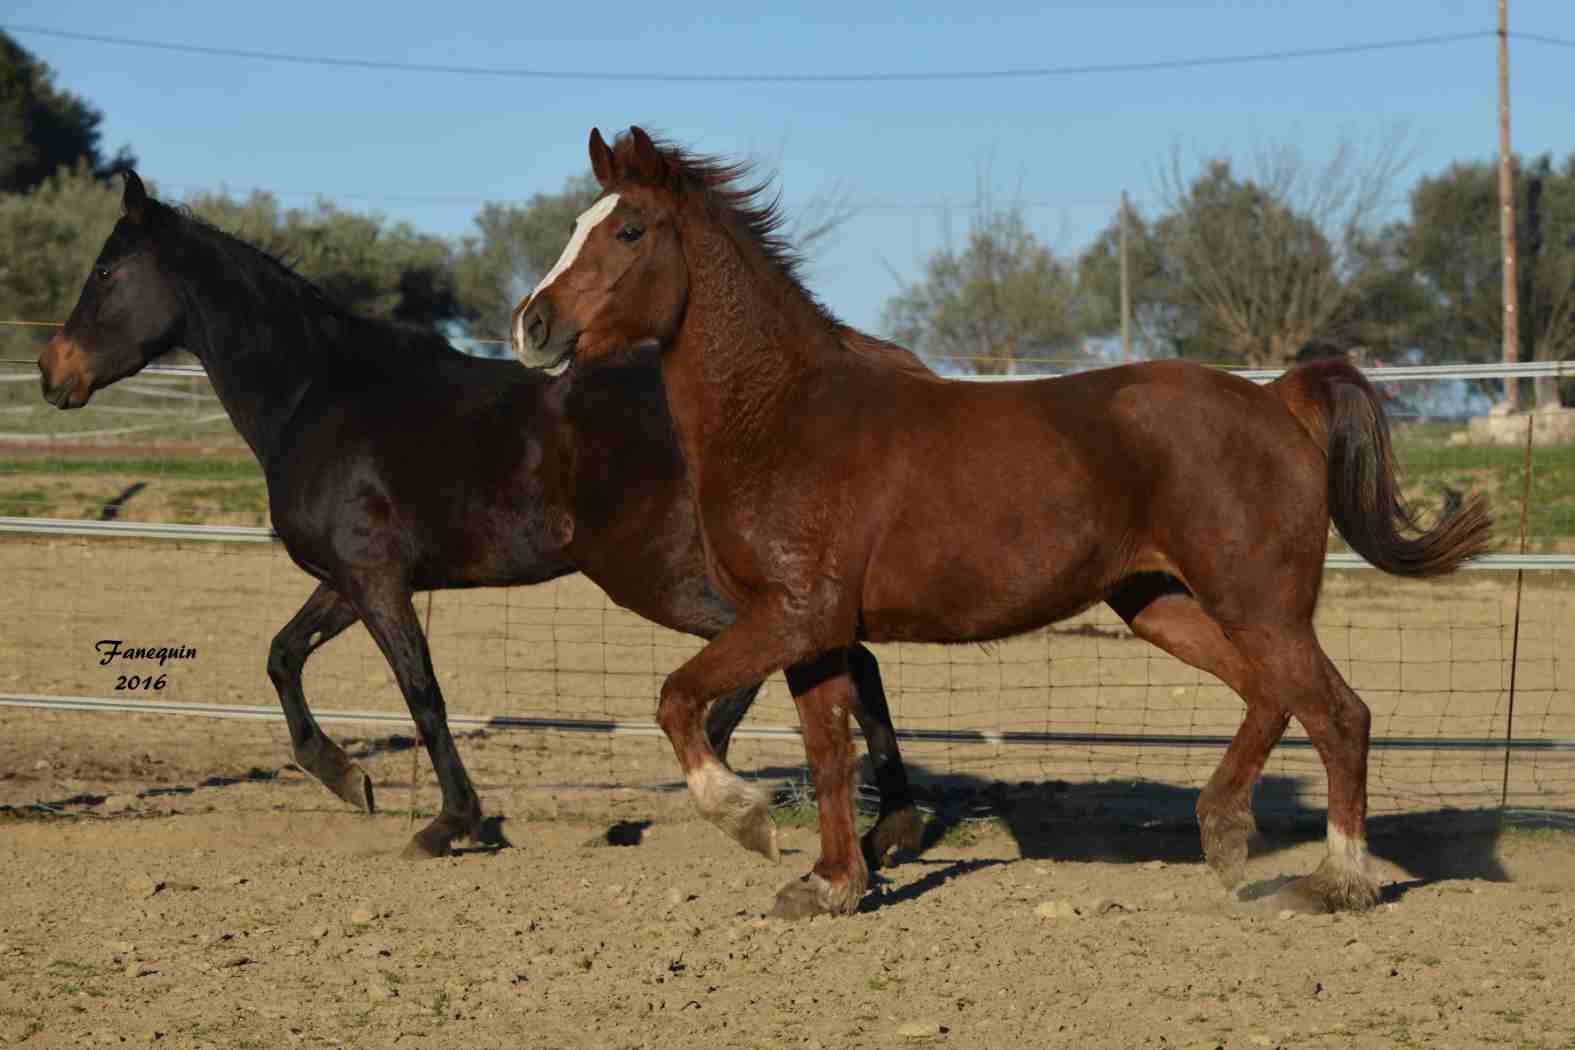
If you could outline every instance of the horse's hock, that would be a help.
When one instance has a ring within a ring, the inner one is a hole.
[[[1503,414],[1496,413],[1471,419],[1468,431],[1457,437],[1456,443],[1477,446],[1523,446],[1526,439],[1527,413],[1516,412]],[[1533,431],[1532,437],[1535,447],[1575,444],[1575,408],[1538,409],[1531,414]]]

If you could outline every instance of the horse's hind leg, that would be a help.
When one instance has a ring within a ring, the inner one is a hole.
[[[861,839],[861,848],[869,870],[879,869],[897,849],[918,850],[922,842],[923,820],[914,803],[911,787],[899,749],[876,658],[864,645],[857,644],[848,649],[848,664],[852,682],[851,709],[865,739],[880,796],[880,811],[876,823]]]
[[[752,685],[730,692],[712,703],[706,712],[705,731],[712,750],[720,761],[726,763],[733,734],[752,705],[764,683],[758,682]]]
[[[1252,689],[1259,694],[1276,693],[1304,728],[1323,761],[1328,779],[1327,856],[1313,875],[1295,881],[1280,891],[1280,897],[1292,906],[1318,911],[1362,910],[1377,904],[1380,886],[1368,869],[1365,829],[1367,764],[1370,727],[1370,710],[1348,686],[1320,646],[1310,623],[1290,628],[1244,632],[1235,640],[1255,669]]]
[[[1229,636],[1192,596],[1167,579],[1136,579],[1111,596],[1109,603],[1137,635],[1188,664],[1214,675],[1244,698],[1247,708],[1245,717],[1214,774],[1201,793],[1196,808],[1206,860],[1228,890],[1243,881],[1250,840],[1257,830],[1252,813],[1252,794],[1268,756],[1288,725],[1289,713],[1252,688],[1252,669]]]
[[[1198,813],[1206,857],[1228,887],[1238,884],[1243,876],[1248,840],[1254,829],[1250,808],[1251,793],[1269,753],[1293,715],[1303,725],[1324,763],[1329,783],[1328,854],[1316,872],[1281,891],[1288,904],[1320,910],[1357,910],[1371,907],[1378,899],[1378,883],[1367,870],[1365,832],[1367,759],[1370,716],[1366,706],[1347,685],[1323,651],[1309,622],[1281,628],[1256,625],[1228,633],[1189,595],[1166,588],[1157,592],[1137,584],[1112,596],[1109,604],[1131,624],[1134,632],[1190,664],[1216,675],[1246,700],[1248,712],[1224,759],[1199,798]]]
[[[319,727],[306,702],[301,676],[307,659],[315,650],[355,623],[358,617],[352,606],[326,584],[320,584],[293,618],[275,636],[270,647],[267,668],[277,692],[289,729],[295,762],[345,802],[370,813],[375,807],[371,778]]]
[[[449,853],[453,839],[463,836],[479,842],[482,820],[482,808],[464,767],[447,724],[445,704],[432,667],[427,643],[411,602],[409,589],[387,585],[351,596],[359,614],[393,670],[431,760],[441,788],[444,807],[436,818],[413,837],[404,854],[413,858],[444,856]]]

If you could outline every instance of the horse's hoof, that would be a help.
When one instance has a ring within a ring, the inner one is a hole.
[[[770,814],[768,801],[756,786],[745,781],[713,759],[701,765],[688,776],[691,796],[702,815],[746,848],[761,854],[774,862],[779,859],[778,832]]]
[[[1370,910],[1379,902],[1380,892],[1377,882],[1363,873],[1346,872],[1327,862],[1311,875],[1293,880],[1280,888],[1268,899],[1271,907],[1303,914],[1324,914],[1338,912],[1360,912]]]
[[[911,805],[882,815],[874,826],[861,838],[861,847],[868,869],[873,871],[891,863],[894,856],[900,849],[916,853],[922,844],[924,825],[923,815]]]
[[[370,778],[358,764],[351,762],[337,778],[334,782],[327,785],[334,794],[347,803],[363,812],[371,814],[376,812],[373,786]]]
[[[415,861],[435,859],[451,855],[452,849],[446,844],[434,846],[422,842],[418,835],[408,843],[401,854],[402,859]]]
[[[748,810],[737,822],[734,833],[737,841],[746,848],[762,855],[773,862],[780,861],[779,832],[770,814],[768,806],[762,801]]]
[[[310,739],[306,745],[295,749],[293,755],[296,764],[305,772],[317,779],[337,797],[357,809],[367,813],[376,812],[371,778],[335,743],[319,733]]]
[[[772,917],[790,920],[805,919],[824,914],[848,914],[856,909],[858,898],[851,886],[838,888],[817,874],[812,873],[787,884],[779,891],[771,913]]]
[[[440,825],[441,817],[413,836],[402,853],[402,858],[408,860],[424,860],[444,857],[452,854],[451,842],[454,835],[450,830]]]
[[[1209,814],[1200,820],[1202,842],[1206,860],[1226,890],[1233,890],[1244,881],[1250,840],[1256,832],[1256,825],[1249,811],[1228,814]]]

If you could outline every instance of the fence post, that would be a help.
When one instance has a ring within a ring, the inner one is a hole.
[[[1501,814],[1507,807],[1507,796],[1512,747],[1514,717],[1524,569],[1518,568],[1516,574],[1516,586],[1512,636],[1512,648],[1505,744],[1503,778],[1501,792]],[[1520,520],[1519,553],[1523,558],[1526,553],[1529,504],[1533,461],[1532,455],[1535,413],[1528,411],[1523,469],[1523,489]]]

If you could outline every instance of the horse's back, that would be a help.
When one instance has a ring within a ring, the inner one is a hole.
[[[551,514],[554,459],[544,438],[552,434],[541,418],[546,409],[542,379],[512,364],[467,358],[457,354],[358,382],[323,382],[300,405],[270,486],[276,528],[289,546],[313,549],[316,557],[342,560],[386,559],[422,579],[442,574],[441,586],[526,582],[562,574]]]
[[[1327,519],[1317,450],[1275,394],[1226,373],[1178,362],[1159,362],[1092,371],[1055,379],[1000,383],[921,381],[909,385],[890,412],[903,418],[894,438],[877,451],[873,477],[892,491],[873,497],[888,509],[865,539],[869,549],[864,615],[874,637],[932,637],[951,631],[957,640],[1004,635],[1077,613],[1133,572],[1154,571],[1185,575],[1184,563],[1279,556],[1261,536],[1241,532],[1269,490],[1293,524],[1274,541],[1299,547],[1321,542]],[[960,609],[933,623],[907,620],[913,610]],[[981,534],[995,538],[986,549],[976,542]],[[978,600],[956,600],[977,591]]]

